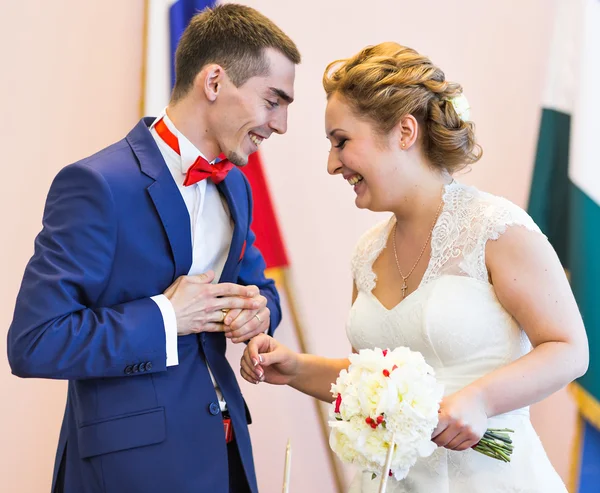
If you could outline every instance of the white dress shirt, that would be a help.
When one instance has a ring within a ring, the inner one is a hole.
[[[164,111],[150,126],[150,131],[158,146],[160,151],[184,201],[190,217],[192,254],[192,265],[187,275],[198,275],[212,269],[215,274],[214,284],[219,281],[228,256],[233,234],[233,224],[227,204],[212,180],[206,179],[189,186],[182,185],[188,170],[199,156],[205,157],[184,135],[180,133]],[[178,365],[177,334],[177,324],[174,309],[169,299],[161,294],[151,298],[158,306],[163,316],[166,338],[167,366]],[[161,118],[172,133],[178,138],[180,155],[167,145],[157,132],[154,127]],[[226,408],[226,404],[211,372],[211,378],[216,390],[222,412]]]

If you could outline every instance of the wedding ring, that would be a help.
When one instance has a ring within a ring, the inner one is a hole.
[[[223,313],[223,317],[221,321],[222,322],[224,322],[228,312],[229,312],[229,309],[224,309],[226,308],[222,309],[221,308],[222,315]]]
[[[258,314],[255,314],[255,317],[258,319],[259,323],[262,323],[262,321]]]

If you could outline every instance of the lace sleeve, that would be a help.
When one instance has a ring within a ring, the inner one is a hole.
[[[393,220],[385,220],[368,230],[359,240],[355,249],[351,262],[351,268],[352,276],[358,290],[365,292],[369,292],[374,289],[376,282],[376,277],[371,266],[385,247],[392,221]]]
[[[521,226],[532,232],[545,236],[527,212],[505,198],[482,193],[482,199],[480,204],[482,221],[482,233],[479,241],[473,253],[476,254],[476,262],[477,268],[476,277],[482,280],[488,280],[488,275],[485,257],[485,251],[486,245],[489,240],[496,240],[512,226]],[[475,260],[465,258],[467,265],[470,260]]]
[[[509,226],[518,225],[525,227],[528,230],[540,234],[545,237],[544,235],[528,213],[508,200],[501,197],[489,196],[491,210],[490,218],[486,232],[487,236],[486,240],[496,240],[506,231]]]

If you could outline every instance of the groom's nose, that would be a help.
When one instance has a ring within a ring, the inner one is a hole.
[[[280,106],[277,110],[273,112],[272,118],[269,122],[269,127],[276,133],[281,135],[287,133],[287,125],[288,113],[287,106]]]

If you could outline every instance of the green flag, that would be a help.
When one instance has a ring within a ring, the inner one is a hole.
[[[548,75],[528,211],[552,243],[569,274],[572,288],[585,324],[590,346],[590,363],[588,372],[571,387],[577,400],[581,415],[585,419],[576,484],[578,493],[597,492],[600,481],[600,333],[600,185],[600,93],[600,0],[557,0],[554,33],[551,49]]]

